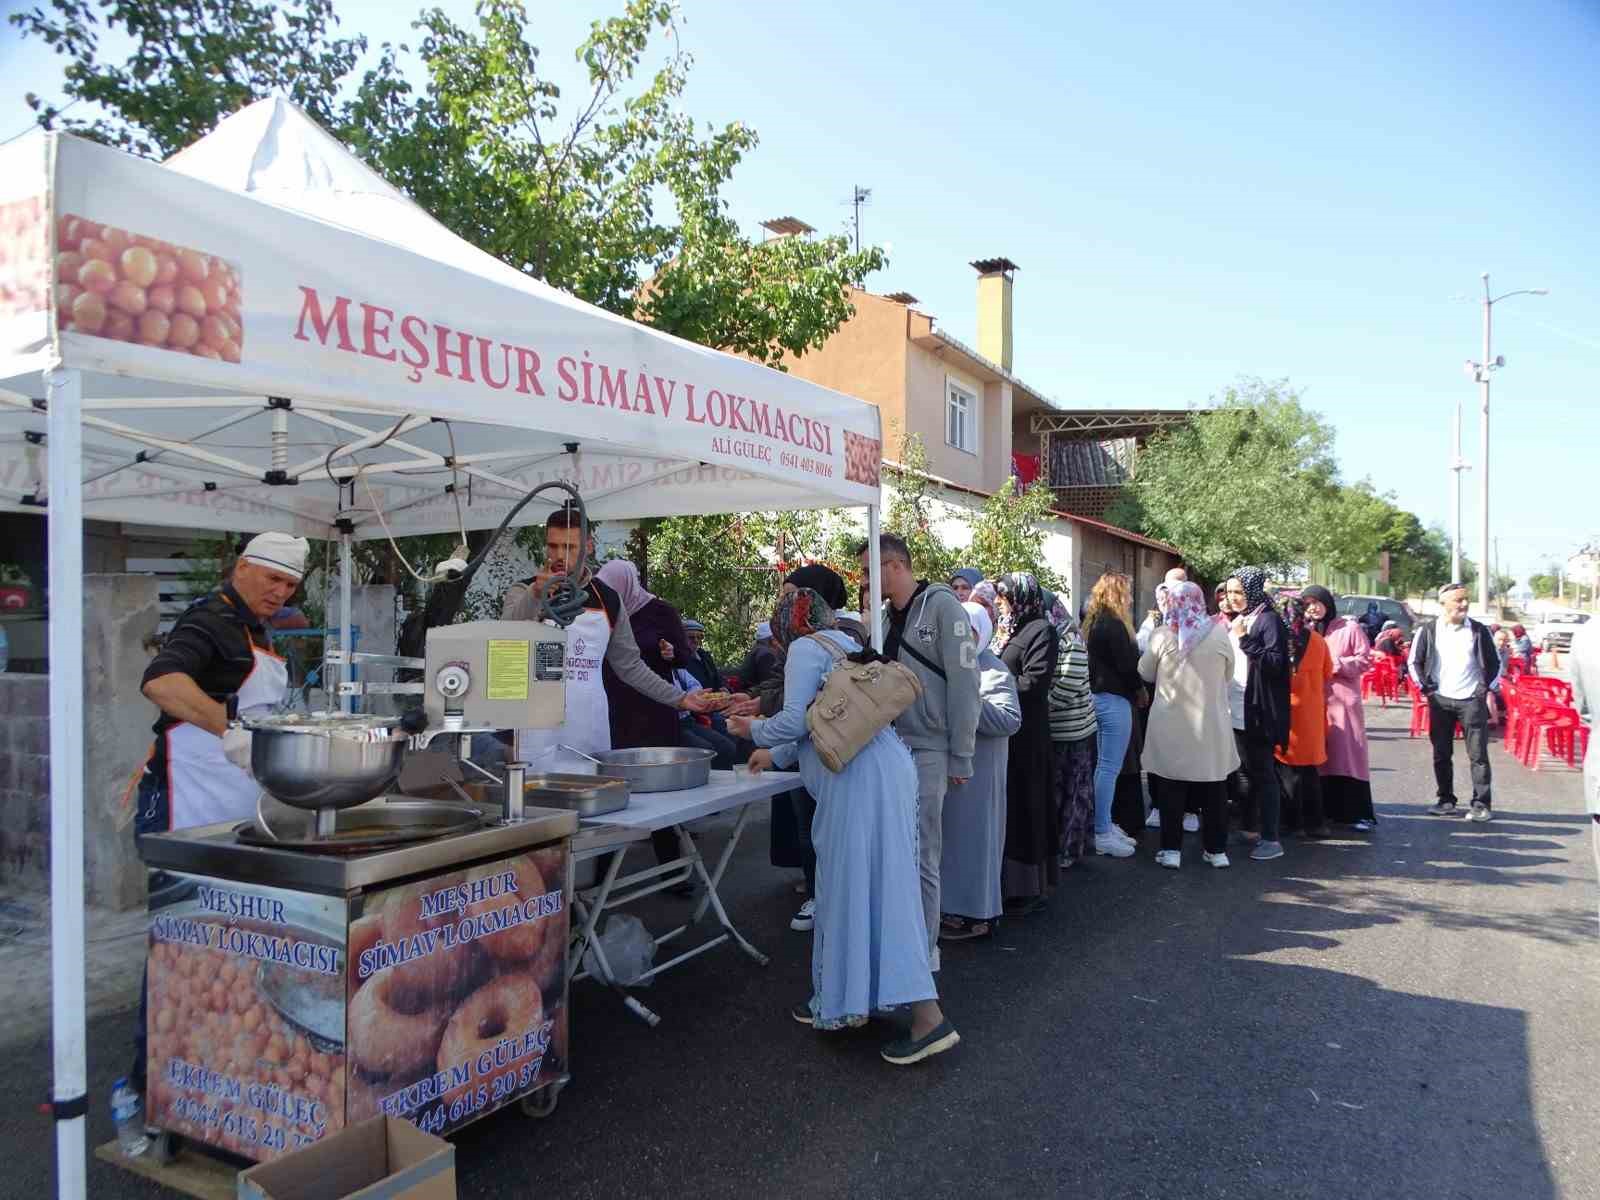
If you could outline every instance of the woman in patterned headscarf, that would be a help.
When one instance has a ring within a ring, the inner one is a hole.
[[[1226,583],[1226,599],[1234,616],[1229,628],[1236,652],[1234,684],[1231,694],[1231,714],[1242,765],[1240,770],[1241,816],[1247,835],[1256,834],[1251,859],[1261,861],[1283,856],[1280,840],[1281,794],[1273,752],[1287,745],[1289,734],[1289,690],[1291,673],[1288,630],[1265,594],[1266,572],[1248,565],[1233,571]]]
[[[841,658],[862,648],[837,627],[834,608],[817,592],[803,588],[781,596],[771,621],[774,639],[786,650],[784,705],[771,719],[729,718],[729,730],[761,746],[749,759],[752,772],[798,765],[802,782],[818,804],[811,832],[818,853],[811,996],[791,1010],[792,1019],[821,1031],[864,1024],[875,1011],[910,1005],[913,1020],[909,1036],[884,1045],[881,1056],[900,1066],[952,1048],[961,1040],[937,1002],[922,911],[918,850],[917,774],[910,753],[889,726],[882,729],[839,773],[831,772],[819,760],[807,733],[807,711]]]
[[[1015,680],[1021,712],[1021,727],[1011,736],[1007,769],[1007,813],[1002,886],[1010,911],[1030,911],[1047,897],[1059,880],[1059,834],[1053,747],[1050,734],[1049,692],[1054,679],[1059,650],[1059,638],[1046,614],[1045,593],[1034,575],[1015,572],[1002,578],[997,585],[1002,612],[1010,618],[1011,634],[999,656]]]
[[[1324,838],[1331,834],[1325,819],[1319,767],[1327,760],[1327,695],[1333,679],[1333,663],[1325,640],[1308,618],[1304,598],[1297,596],[1285,601],[1284,614],[1288,632],[1288,650],[1292,673],[1290,692],[1290,725],[1288,741],[1276,754],[1278,773],[1285,806],[1305,837]]]
[[[1238,766],[1238,753],[1231,735],[1226,683],[1232,674],[1234,651],[1227,632],[1207,617],[1203,592],[1192,582],[1171,584],[1164,623],[1154,634],[1138,665],[1141,676],[1154,687],[1142,757],[1144,770],[1162,783],[1151,790],[1160,807],[1161,848],[1156,857],[1159,865],[1170,868],[1180,867],[1184,809],[1192,799],[1200,813],[1205,862],[1214,867],[1228,867],[1225,780]]]

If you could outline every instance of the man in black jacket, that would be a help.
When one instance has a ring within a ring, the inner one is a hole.
[[[1453,753],[1455,729],[1458,722],[1463,730],[1474,790],[1468,819],[1479,823],[1491,820],[1491,770],[1488,756],[1489,722],[1486,696],[1499,674],[1499,657],[1488,629],[1467,615],[1468,595],[1465,583],[1452,582],[1439,589],[1442,616],[1419,626],[1411,651],[1408,670],[1421,694],[1428,699],[1432,751],[1438,801],[1429,811],[1435,815],[1453,815],[1458,809],[1453,787]]]

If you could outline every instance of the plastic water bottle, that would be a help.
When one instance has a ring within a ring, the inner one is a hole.
[[[130,1085],[126,1077],[116,1079],[111,1094],[111,1110],[120,1148],[125,1155],[132,1157],[143,1155],[148,1148],[149,1140],[144,1127],[142,1098]]]

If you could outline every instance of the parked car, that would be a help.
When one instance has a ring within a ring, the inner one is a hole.
[[[1575,630],[1590,619],[1590,614],[1574,610],[1549,610],[1543,613],[1540,621],[1531,632],[1532,641],[1545,652],[1553,650],[1569,650]]]
[[[1418,619],[1405,602],[1386,597],[1363,595],[1341,595],[1338,600],[1338,610],[1340,615],[1352,618],[1359,618],[1364,615],[1370,602],[1376,602],[1385,621],[1394,621],[1403,630],[1409,642]]]

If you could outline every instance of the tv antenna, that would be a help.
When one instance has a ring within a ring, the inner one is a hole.
[[[853,208],[854,249],[859,254],[861,242],[860,235],[862,207],[870,203],[871,189],[857,185],[853,187],[852,197],[848,202]]]

